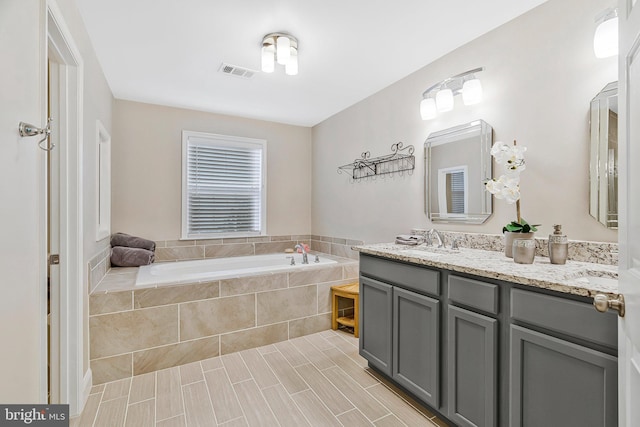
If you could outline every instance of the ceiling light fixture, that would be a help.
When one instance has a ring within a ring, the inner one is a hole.
[[[617,9],[613,8],[608,8],[596,17],[595,23],[598,24],[594,36],[594,53],[597,58],[607,58],[618,54],[618,20]]]
[[[262,43],[262,55],[261,68],[263,72],[270,73],[275,70],[275,63],[285,66],[285,71],[287,75],[298,75],[298,40],[294,37],[285,33],[271,33],[264,36]]]
[[[420,112],[423,120],[430,120],[435,118],[438,113],[452,110],[454,105],[454,96],[462,94],[464,105],[472,105],[481,102],[482,98],[482,86],[479,79],[475,77],[475,73],[483,71],[483,66],[446,79],[432,86],[423,92],[423,98],[420,105]]]

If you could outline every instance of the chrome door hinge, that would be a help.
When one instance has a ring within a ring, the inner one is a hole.
[[[51,254],[49,257],[49,265],[59,265],[60,263],[60,258],[59,254]]]

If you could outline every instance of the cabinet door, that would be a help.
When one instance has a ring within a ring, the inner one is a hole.
[[[360,292],[359,299],[360,303],[359,324],[360,328],[359,347],[360,355],[367,359],[369,363],[388,375],[391,376],[392,314],[392,286],[375,280],[360,276]]]
[[[435,408],[439,407],[439,356],[440,352],[439,343],[439,301],[410,291],[395,287],[393,293],[393,377],[398,383]]]
[[[510,356],[511,369],[510,378],[510,427],[554,426],[607,427],[617,426],[617,358],[613,356],[515,325],[511,325],[510,334],[511,343]]]
[[[448,307],[448,417],[459,426],[497,426],[497,344],[498,320],[453,306]]]

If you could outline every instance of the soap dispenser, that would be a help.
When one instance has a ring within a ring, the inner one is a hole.
[[[554,225],[554,230],[553,234],[549,235],[548,244],[549,257],[552,264],[565,264],[567,259],[568,251],[568,240],[566,235],[562,234],[561,225]]]

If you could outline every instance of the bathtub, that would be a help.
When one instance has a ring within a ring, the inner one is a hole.
[[[302,254],[290,254],[278,253],[271,254],[235,257],[174,262],[155,264],[140,267],[137,274],[135,287],[146,287],[154,285],[185,283],[191,283],[200,281],[224,279],[276,272],[290,271],[322,265],[334,264],[338,262],[321,255],[319,257],[319,262],[315,263],[315,255],[311,254],[308,255],[309,264],[302,264]],[[295,260],[295,265],[291,265],[291,255]]]

